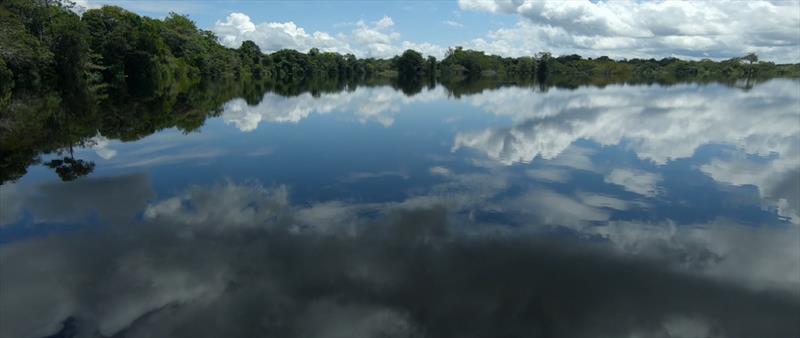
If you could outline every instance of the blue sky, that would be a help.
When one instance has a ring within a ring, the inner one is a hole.
[[[90,4],[108,4],[117,5],[142,15],[153,17],[162,17],[171,11],[187,14],[201,27],[207,29],[212,28],[216,21],[224,21],[228,14],[236,12],[248,15],[254,23],[271,22],[293,22],[308,32],[349,33],[359,20],[367,22],[376,21],[385,16],[392,17],[396,31],[401,33],[403,38],[412,41],[425,41],[446,47],[469,38],[482,36],[490,29],[513,26],[517,20],[514,16],[505,15],[497,16],[486,13],[462,10],[456,1],[248,1],[91,1]]]
[[[253,40],[265,51],[292,48],[304,51],[312,47],[344,53],[350,52],[362,57],[391,57],[410,47],[440,58],[448,47],[459,45],[505,56],[532,55],[543,50],[559,55],[575,53],[587,56],[607,55],[616,58],[651,57],[659,58],[673,56],[694,59],[706,58],[724,59],[756,51],[762,59],[780,62],[800,62],[800,1],[759,0],[749,1],[615,1],[611,2],[531,0],[392,1],[127,1],[81,0],[80,5],[92,7],[111,3],[146,16],[162,17],[171,11],[187,14],[201,27],[216,32],[224,44],[235,47],[245,40]]]

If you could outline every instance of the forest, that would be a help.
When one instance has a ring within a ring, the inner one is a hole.
[[[246,41],[237,49],[223,47],[212,32],[198,28],[188,17],[173,13],[162,20],[147,18],[114,6],[91,9],[80,15],[73,12],[69,2],[50,0],[5,0],[0,8],[0,106],[7,109],[14,93],[58,92],[65,99],[80,105],[103,99],[118,102],[134,98],[146,98],[165,91],[178,90],[206,81],[236,83],[299,82],[322,78],[363,80],[380,76],[404,82],[435,78],[444,82],[480,77],[532,79],[541,82],[555,81],[602,82],[646,81],[671,82],[698,79],[718,79],[752,77],[796,76],[800,75],[800,65],[780,65],[761,60],[754,54],[722,61],[703,60],[689,61],[675,58],[615,60],[607,57],[584,58],[579,55],[554,56],[546,52],[519,58],[501,57],[459,47],[451,48],[442,61],[410,49],[390,59],[359,58],[351,54],[342,55],[313,48],[306,53],[287,49],[265,54],[254,42]]]
[[[25,174],[27,166],[40,163],[40,154],[57,153],[65,157],[45,163],[67,181],[90,172],[93,166],[72,158],[72,147],[85,145],[97,134],[120,140],[136,140],[162,129],[175,127],[187,133],[199,128],[209,116],[216,116],[225,101],[242,96],[250,103],[256,104],[266,90],[285,95],[339,91],[357,86],[390,85],[409,95],[417,94],[426,86],[443,85],[451,95],[460,96],[511,83],[545,88],[552,86],[571,88],[587,84],[602,86],[613,83],[650,83],[671,84],[685,81],[735,83],[737,79],[747,79],[746,84],[774,77],[800,77],[800,65],[760,61],[755,53],[722,61],[703,60],[691,61],[673,58],[616,60],[607,57],[587,58],[577,55],[554,56],[546,52],[519,58],[502,57],[460,47],[450,48],[442,61],[410,49],[390,59],[363,58],[312,49],[305,53],[288,49],[265,54],[254,42],[246,41],[237,49],[224,47],[212,32],[198,28],[187,16],[173,13],[161,20],[141,16],[116,6],[106,6],[76,14],[69,1],[43,0],[4,0],[0,6],[0,183],[14,180]]]

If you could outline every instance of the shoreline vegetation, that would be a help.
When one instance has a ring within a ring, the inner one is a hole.
[[[515,58],[492,55],[459,47],[450,48],[442,61],[410,49],[389,59],[358,58],[354,55],[320,51],[314,47],[306,53],[289,49],[264,54],[253,41],[246,41],[238,48],[223,47],[212,32],[200,29],[186,16],[173,13],[161,20],[144,17],[115,6],[87,10],[80,16],[71,10],[74,4],[55,0],[6,0],[0,8],[0,94],[0,107],[6,107],[14,93],[23,92],[59,91],[64,98],[84,103],[109,100],[118,102],[134,98],[144,98],[169,90],[177,90],[206,81],[255,84],[308,82],[317,79],[338,79],[367,82],[371,79],[391,79],[398,82],[418,82],[432,79],[447,82],[484,77],[550,83],[568,83],[598,84],[632,82],[639,83],[667,83],[747,78],[800,77],[800,64],[779,64],[759,60],[756,54],[719,61],[707,60],[691,61],[674,58],[615,60],[608,57],[587,58],[577,55],[554,56],[546,52]]]
[[[581,85],[601,86],[618,83],[669,85],[682,82],[719,82],[746,88],[754,83],[775,77],[800,77],[800,64],[778,64],[762,61],[754,54],[722,61],[688,61],[675,58],[615,60],[607,57],[585,58],[578,55],[554,56],[545,52],[518,58],[501,57],[459,47],[451,48],[443,60],[411,50],[389,59],[362,58],[312,49],[305,53],[287,49],[265,54],[253,41],[246,41],[238,48],[223,47],[212,32],[200,29],[186,16],[173,13],[161,20],[140,16],[114,5],[88,10],[79,15],[72,11],[72,3],[53,0],[5,0],[0,7],[0,183],[15,181],[24,175],[30,165],[42,164],[51,168],[65,181],[91,173],[95,164],[74,158],[72,147],[88,145],[95,135],[127,141],[139,139],[162,129],[175,127],[187,133],[202,127],[206,118],[220,114],[222,104],[235,97],[243,97],[249,103],[258,103],[265,92],[270,91],[283,95],[313,94],[353,89],[357,86],[390,85],[411,96],[439,83],[455,97],[505,85],[521,85],[541,88],[558,87],[575,88]],[[58,159],[41,164],[41,154],[58,154]]]

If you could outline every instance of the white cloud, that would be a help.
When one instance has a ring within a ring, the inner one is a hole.
[[[35,337],[55,334],[67,317],[85,321],[88,327],[78,325],[79,335],[163,336],[180,332],[184,336],[251,331],[243,336],[261,336],[277,327],[269,325],[241,328],[256,323],[279,323],[278,330],[290,329],[312,336],[367,336],[388,331],[399,336],[414,336],[422,323],[414,321],[413,308],[386,301],[385,295],[400,294],[415,296],[430,275],[419,277],[418,261],[441,260],[431,269],[443,276],[479,276],[490,265],[502,277],[519,277],[520,271],[530,271],[535,282],[544,273],[557,276],[558,282],[585,287],[585,276],[573,271],[591,271],[595,285],[614,285],[628,280],[610,300],[627,294],[634,310],[641,309],[640,301],[662,293],[685,278],[689,286],[675,287],[682,292],[664,296],[669,306],[652,308],[669,333],[688,334],[708,332],[704,320],[669,317],[687,310],[714,324],[714,333],[734,326],[719,324],[717,318],[751,306],[708,310],[707,303],[724,304],[730,300],[758,307],[755,315],[785,302],[797,302],[799,280],[797,226],[744,226],[721,221],[680,226],[668,221],[653,223],[609,220],[613,211],[631,208],[633,203],[597,193],[581,192],[574,195],[542,189],[527,190],[499,201],[496,207],[486,202],[509,190],[503,173],[449,174],[446,182],[399,202],[367,203],[333,201],[291,204],[287,187],[268,188],[256,183],[230,183],[196,186],[147,204],[152,196],[134,203],[137,216],[143,208],[142,224],[110,228],[107,232],[60,233],[0,246],[1,308],[16,309],[0,318],[2,336]],[[541,250],[540,243],[525,235],[550,225],[567,226],[581,236],[592,238],[590,247],[610,244],[614,253],[587,251],[591,264],[584,263],[582,242],[550,243],[561,251]],[[509,246],[495,226],[474,221],[464,222],[457,216],[475,209],[542,221],[505,229],[513,240]],[[471,292],[486,290],[481,302],[441,303],[454,297],[430,299],[430,295],[442,293],[436,287],[407,303],[416,305],[421,300],[444,309],[461,308],[473,304],[482,310],[487,302],[508,298],[501,283],[467,289]],[[83,188],[61,187],[65,194],[43,194],[41,199],[56,207],[76,195],[85,195]],[[562,286],[531,290],[530,283],[516,283],[535,300],[557,291],[569,296],[574,290],[561,290]],[[790,323],[783,317],[774,317],[795,305],[765,314],[759,323]],[[224,318],[222,327],[197,327],[196,322],[208,318]],[[696,293],[717,297],[677,306],[669,298],[697,301]],[[748,290],[789,291],[773,302],[770,292],[758,295]],[[117,185],[109,181],[93,195],[104,196]],[[473,228],[488,229],[488,242],[483,242]],[[135,180],[131,185],[148,191],[151,184]],[[363,290],[379,290],[376,298],[365,298]],[[536,270],[537,262],[552,262],[548,269]],[[302,231],[282,233],[285,228],[309,229],[306,237]],[[429,209],[437,203],[449,203],[447,209]],[[561,275],[565,263],[577,269]],[[392,236],[371,238],[383,230]],[[318,293],[298,292],[314,286]],[[745,314],[736,312],[729,316],[738,320]],[[434,235],[444,239],[427,245]],[[643,274],[638,262],[646,262]],[[608,312],[591,309],[590,314]]]
[[[117,155],[117,151],[109,147],[110,143],[109,139],[101,135],[98,135],[89,140],[92,148],[98,156],[106,160],[110,160]]]
[[[582,192],[577,195],[583,203],[589,206],[599,208],[605,208],[617,210],[627,210],[630,206],[630,202],[609,196],[593,193]]]
[[[444,22],[443,20],[443,24],[453,27],[455,27],[460,28],[465,26],[462,23],[450,20],[445,20]]]
[[[737,282],[755,289],[779,288],[792,291],[797,295],[797,288],[800,284],[800,266],[797,261],[798,249],[797,240],[800,230],[796,225],[790,225],[773,227],[744,225],[718,220],[707,224],[685,225],[678,226],[670,222],[651,224],[636,222],[611,221],[602,226],[587,226],[579,230],[585,233],[599,235],[608,239],[626,253],[641,255],[674,256],[688,271],[701,271],[706,275],[716,277],[729,282]]]
[[[652,197],[658,194],[657,184],[661,181],[660,175],[632,169],[628,169],[614,168],[605,178],[605,182],[622,186],[626,190],[645,196]]]
[[[466,45],[504,55],[528,55],[545,50],[560,54],[575,53],[588,56],[608,55],[616,58],[678,56],[690,58],[727,58],[757,51],[763,58],[782,62],[800,62],[800,11],[795,1],[714,1],[710,2],[690,1],[657,1],[647,2],[625,1],[591,2],[587,0],[565,1],[507,1],[459,0],[461,9],[502,14],[514,14],[521,18],[516,27],[499,29],[489,33],[486,38],[473,40]]]
[[[245,132],[255,130],[261,122],[278,123],[296,123],[308,117],[312,114],[325,114],[333,112],[345,112],[352,113],[354,119],[362,123],[369,121],[375,121],[386,127],[391,126],[394,122],[393,114],[400,111],[400,106],[417,102],[427,102],[442,98],[446,95],[441,86],[431,90],[425,90],[420,93],[410,97],[388,86],[382,87],[359,87],[353,91],[345,91],[334,93],[325,93],[315,97],[310,93],[306,93],[296,96],[288,97],[277,95],[273,93],[266,93],[259,104],[254,106],[248,105],[244,99],[235,99],[228,102],[224,105],[222,117],[226,124],[231,124]]]
[[[561,152],[549,161],[549,164],[587,171],[597,171],[594,164],[591,159],[591,155],[595,152],[589,149],[577,146],[571,146]]]
[[[637,87],[636,91],[626,86],[609,86],[602,89],[587,87],[570,90],[553,89],[542,95],[529,95],[526,88],[504,88],[469,96],[465,100],[488,111],[515,121],[511,127],[460,132],[455,136],[453,149],[475,148],[501,164],[526,163],[540,158],[547,163],[597,171],[588,155],[573,144],[583,138],[604,145],[622,145],[640,158],[662,165],[672,160],[691,157],[703,145],[725,145],[734,147],[741,155],[727,158],[714,158],[699,168],[718,182],[740,185],[755,185],[765,200],[765,206],[795,223],[800,222],[800,182],[797,178],[800,171],[800,113],[797,109],[799,82],[774,79],[746,91],[718,86],[703,87],[701,92],[693,85]],[[647,196],[656,196],[659,176],[617,169],[604,174],[607,182],[623,185],[627,190]]]
[[[223,150],[217,148],[205,149],[193,148],[195,149],[188,149],[182,153],[175,153],[168,155],[156,155],[148,157],[121,159],[112,166],[116,168],[147,167],[151,167],[164,165],[199,161],[204,160],[212,160],[224,154]]]
[[[429,169],[430,173],[436,175],[444,176],[448,176],[452,174],[452,173],[448,168],[440,166],[434,166]]]
[[[668,57],[725,59],[756,51],[763,59],[781,62],[800,62],[800,13],[797,2],[760,0],[748,1],[621,1],[593,2],[586,0],[563,1],[555,0],[459,0],[459,7],[464,10],[516,15],[520,18],[516,26],[488,31],[485,36],[450,43],[505,56],[533,55],[544,50],[560,55],[573,53],[593,57],[605,55],[617,58],[657,58]],[[268,22],[256,24],[246,14],[233,12],[224,20],[216,22],[211,28],[226,46],[237,48],[244,40],[252,40],[269,53],[286,47],[306,52],[310,48],[343,53],[353,53],[360,57],[390,57],[415,46],[429,47],[420,51],[441,58],[447,48],[426,42],[402,40],[399,33],[394,31],[395,21],[387,15],[373,22],[345,23],[356,27],[348,34],[333,34],[326,32],[308,32],[293,22]],[[77,0],[78,12],[104,4],[120,5],[133,10],[165,14],[172,11],[185,13],[208,9],[207,5],[182,2],[130,1],[116,2],[92,0]],[[463,22],[445,20],[441,23],[453,27],[463,27]]]
[[[463,1],[459,0],[459,7],[465,10],[486,11],[494,13],[499,12],[511,12],[522,3],[522,1],[516,0],[481,0]]]
[[[81,15],[87,10],[99,7],[98,5],[93,3],[89,0],[70,0],[74,3],[75,7],[70,8],[71,10],[79,15]],[[62,0],[61,2],[63,3],[67,2]]]
[[[446,49],[436,44],[428,43],[416,43],[404,40],[399,51],[400,53],[408,49],[412,49],[417,51],[424,55],[433,56],[440,59],[444,57]]]
[[[781,157],[759,158],[748,157],[741,154],[735,154],[728,158],[714,158],[708,163],[701,166],[700,170],[706,173],[717,181],[738,185],[753,185],[757,187],[761,195],[768,199],[766,207],[774,209],[780,214],[796,224],[800,224],[800,142],[796,139],[782,141],[780,145],[787,147],[780,150]]]
[[[278,225],[288,207],[288,191],[286,187],[266,188],[257,184],[249,184],[238,185],[229,183],[207,187],[192,187],[183,195],[170,198],[148,206],[144,212],[144,219],[181,224],[218,227],[221,231],[223,227],[257,227],[266,224],[273,224]]]
[[[515,121],[511,127],[459,132],[454,139],[454,151],[464,147],[474,148],[505,164],[531,161],[538,157],[547,160],[555,159],[579,139],[587,139],[603,145],[618,145],[625,141],[625,147],[636,153],[640,159],[648,159],[658,164],[674,159],[691,157],[700,146],[707,144],[726,144],[735,146],[747,153],[765,156],[776,153],[788,156],[792,154],[790,144],[800,138],[799,114],[796,105],[800,83],[794,81],[774,80],[745,91],[719,86],[704,87],[701,92],[696,85],[687,84],[670,87],[642,86],[632,90],[629,86],[618,85],[602,88],[584,87],[574,90],[552,89],[545,94],[531,96],[528,88],[504,88],[484,92],[464,98],[467,102],[500,116],[505,116]]]
[[[610,212],[588,204],[580,200],[549,190],[540,189],[527,192],[507,200],[502,203],[504,212],[511,214],[519,213],[527,214],[535,218],[532,220],[528,219],[531,224],[526,224],[530,226],[549,225],[556,225],[579,229],[583,227],[587,222],[602,221],[609,220]]]
[[[392,19],[384,16],[384,19],[374,22],[372,26],[366,24],[363,20],[356,23],[357,28],[353,31],[353,35],[356,41],[366,45],[373,44],[390,44],[399,38],[399,33],[385,31],[393,25]]]
[[[218,37],[223,45],[237,49],[245,40],[253,40],[264,52],[272,52],[282,49],[296,49],[304,52],[315,47],[323,51],[329,51],[343,53],[353,52],[348,43],[327,33],[321,32],[308,33],[303,28],[298,26],[293,22],[276,22],[262,23],[257,25],[251,21],[250,17],[242,13],[231,13],[224,22],[218,20],[211,29]]]
[[[395,24],[392,18],[387,16],[384,16],[384,17],[374,23],[375,28],[378,29],[386,29],[391,27]]]
[[[404,49],[413,48],[426,54],[441,57],[444,53],[444,48],[437,45],[423,42],[419,43],[401,40],[401,34],[393,30],[394,22],[391,17],[385,16],[375,22],[367,22],[360,20],[354,24],[355,28],[348,34],[338,34],[334,35],[319,31],[310,33],[293,22],[268,22],[257,24],[253,23],[250,17],[242,13],[232,13],[223,21],[217,21],[211,29],[219,38],[221,43],[229,47],[236,48],[240,46],[243,41],[252,40],[265,52],[272,52],[282,49],[294,49],[305,52],[312,48],[317,48],[323,51],[343,53],[352,53],[359,57],[390,57],[402,53]]]
[[[699,168],[716,180],[736,185],[753,184],[768,201],[764,205],[795,222],[800,221],[800,198],[787,187],[797,187],[798,182],[790,180],[800,167],[800,152],[797,148],[800,129],[796,104],[799,83],[785,80],[773,80],[746,91],[719,85],[699,87],[689,84],[668,87],[654,86],[639,86],[634,89],[624,85],[614,85],[603,88],[583,87],[574,90],[554,89],[531,96],[529,88],[507,87],[462,97],[464,102],[513,121],[509,127],[457,132],[451,149],[472,148],[486,155],[487,160],[504,165],[537,161],[547,164],[543,170],[529,172],[527,176],[540,180],[562,183],[570,177],[559,168],[565,167],[596,172],[604,176],[606,182],[619,185],[632,192],[650,197],[658,195],[660,175],[629,169],[598,167],[592,160],[593,150],[574,144],[582,139],[606,146],[621,146],[645,160],[661,165],[673,160],[691,157],[702,146],[711,144],[732,146],[742,153],[770,160],[758,161],[716,158]],[[284,97],[267,93],[259,104],[250,107],[243,99],[232,100],[223,107],[222,120],[243,131],[253,131],[262,123],[296,123],[315,114],[338,113],[358,122],[374,121],[390,127],[403,105],[444,99],[448,94],[440,87],[409,97],[389,87],[359,87],[355,91],[323,94],[316,98],[307,93],[292,97]]]

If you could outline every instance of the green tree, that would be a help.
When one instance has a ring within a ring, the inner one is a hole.
[[[758,62],[759,59],[758,58],[757,54],[753,53],[750,53],[741,58],[747,61],[752,65],[754,63]]]
[[[62,181],[71,181],[89,174],[95,169],[95,163],[93,162],[80,159],[77,160],[72,157],[65,157],[62,159],[55,159],[46,163],[47,166],[55,171]]]
[[[45,24],[48,22],[46,8],[31,1],[19,0],[5,0],[0,7],[0,56],[4,61],[5,67],[13,78],[14,84],[3,84],[2,87],[7,88],[12,87],[16,90],[40,90],[52,82],[53,66],[53,52],[48,48],[49,36],[45,35]]]
[[[90,68],[90,50],[88,42],[88,32],[78,16],[70,12],[61,12],[52,19],[53,39],[52,43],[54,54],[55,68],[58,81],[58,87],[67,101],[74,106],[86,106],[90,104],[92,99],[88,80],[93,77],[94,69]]]
[[[537,76],[537,80],[542,83],[546,82],[546,81],[549,76],[550,66],[552,62],[552,55],[548,52],[541,52],[536,55],[537,64],[536,66]]]
[[[0,109],[3,109],[10,102],[12,91],[14,88],[14,83],[13,72],[7,67],[5,62],[3,58],[0,58]]]
[[[400,76],[409,77],[418,77],[421,73],[423,69],[423,63],[424,61],[422,56],[419,52],[409,49],[408,49],[397,59],[396,64],[396,68]]]
[[[435,78],[435,77],[437,73],[437,61],[435,57],[433,56],[428,56],[427,60],[426,61],[425,72],[431,77]]]

